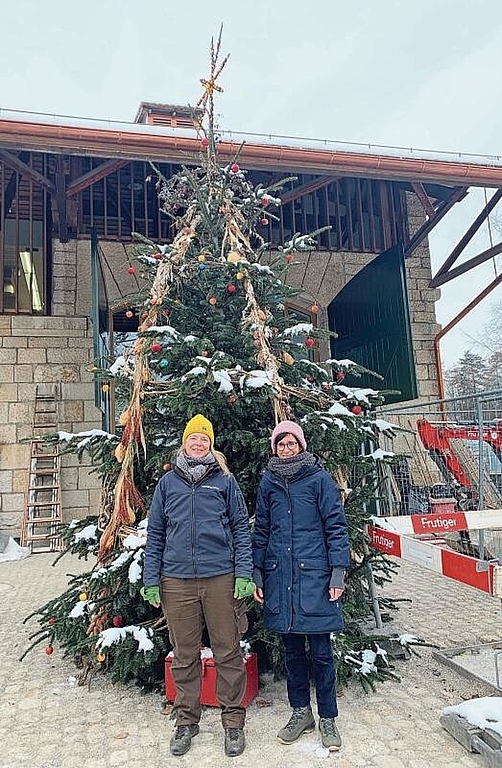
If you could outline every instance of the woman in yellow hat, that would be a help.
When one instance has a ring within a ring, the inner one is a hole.
[[[214,449],[214,431],[211,422],[198,413],[187,424],[171,470],[161,478],[155,490],[148,518],[148,530],[143,577],[145,599],[155,606],[161,604],[168,626],[174,654],[171,669],[176,689],[176,730],[169,747],[173,755],[183,755],[190,749],[192,737],[198,734],[201,711],[200,696],[202,669],[200,651],[204,621],[208,631],[217,672],[216,695],[221,707],[222,724],[225,731],[225,752],[227,756],[237,756],[243,752],[245,745],[244,731],[245,709],[241,704],[245,692],[246,676],[240,645],[245,608],[242,598],[254,593],[255,586],[251,579],[253,569],[248,514],[240,488],[227,466],[223,455]]]

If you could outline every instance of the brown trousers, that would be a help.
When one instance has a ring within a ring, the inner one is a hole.
[[[235,577],[233,573],[201,579],[178,579],[167,577],[161,578],[161,596],[162,608],[167,622],[174,655],[171,670],[177,694],[174,705],[177,726],[199,723],[201,712],[200,697],[202,678],[202,668],[200,653],[204,619],[208,630],[216,670],[216,696],[221,708],[222,724],[224,728],[234,727],[243,728],[245,719],[245,709],[241,705],[246,685],[246,674],[240,646],[240,635],[245,631],[247,622],[244,601],[233,598]]]

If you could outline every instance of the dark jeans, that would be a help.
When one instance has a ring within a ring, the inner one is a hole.
[[[291,707],[305,707],[310,705],[309,662],[306,647],[306,640],[308,639],[319,716],[323,718],[330,718],[337,717],[338,713],[336,694],[335,665],[329,633],[317,634],[295,634],[289,633],[282,635],[285,652],[285,659],[287,674],[287,685],[288,697]]]

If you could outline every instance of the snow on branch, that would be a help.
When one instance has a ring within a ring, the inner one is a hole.
[[[154,649],[154,644],[150,638],[153,634],[152,630],[134,625],[130,626],[117,628],[111,628],[101,631],[96,642],[96,649],[103,649],[122,642],[130,635],[137,641],[138,645],[137,652],[141,651],[146,652]]]

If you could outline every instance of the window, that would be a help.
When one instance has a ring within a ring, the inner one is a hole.
[[[43,314],[47,313],[46,296],[45,224],[47,211],[47,193],[29,178],[0,162],[0,273],[3,279],[0,300],[0,312],[18,314]],[[21,152],[19,159],[40,173],[44,172],[44,156]]]

